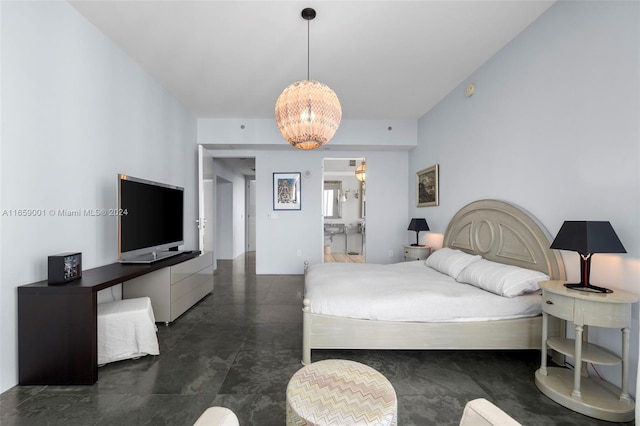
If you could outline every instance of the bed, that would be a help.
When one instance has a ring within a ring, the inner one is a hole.
[[[388,278],[393,288],[385,293],[392,296],[395,291],[393,284],[404,280],[402,270],[416,272],[417,268],[429,269],[420,261],[391,265],[357,264],[322,264],[310,266],[305,272],[305,297],[303,301],[303,364],[310,364],[312,349],[392,349],[415,350],[438,349],[541,349],[542,318],[539,305],[537,313],[504,315],[482,319],[477,312],[451,319],[441,320],[437,318],[413,320],[393,312],[369,318],[358,314],[352,317],[334,313],[328,314],[319,307],[340,303],[344,297],[339,292],[341,286],[348,289],[348,285],[334,283],[334,273],[344,276],[349,273],[354,282],[375,275]],[[554,279],[565,279],[565,270],[560,254],[550,248],[550,235],[533,216],[517,206],[499,200],[479,200],[467,205],[457,212],[447,227],[443,241],[443,247],[464,252],[469,255],[480,255],[484,260],[540,272]],[[561,335],[563,328],[560,321],[550,318],[549,335]],[[527,297],[541,303],[539,294],[527,294],[516,298]],[[318,289],[326,286],[329,295],[322,296]],[[368,300],[361,305],[369,306],[376,302]],[[468,306],[462,308],[464,312],[472,308]]]

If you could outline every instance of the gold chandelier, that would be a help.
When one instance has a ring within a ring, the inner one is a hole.
[[[300,15],[308,22],[308,71],[307,80],[296,82],[285,88],[276,101],[275,110],[276,123],[283,137],[294,147],[306,150],[318,148],[326,144],[334,135],[340,124],[342,114],[341,105],[335,92],[323,83],[309,80],[309,21],[315,18],[316,14],[315,10],[311,8],[305,8]]]
[[[366,163],[364,158],[359,166],[358,165],[355,171],[355,175],[356,177],[359,181],[364,183],[366,180]]]

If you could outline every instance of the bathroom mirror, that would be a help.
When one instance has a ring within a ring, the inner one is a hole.
[[[342,181],[324,181],[323,204],[323,214],[325,219],[330,219],[341,218],[341,206],[340,199],[342,188]]]

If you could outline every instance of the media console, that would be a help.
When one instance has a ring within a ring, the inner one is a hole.
[[[150,297],[156,321],[168,324],[176,319],[207,294],[213,290],[213,257],[211,252],[195,258],[187,262],[183,262],[172,266],[163,268],[125,282],[123,286],[123,298],[133,298],[145,296]]]
[[[81,279],[62,285],[49,285],[46,280],[18,287],[18,317],[19,385],[92,385],[98,380],[97,354],[97,292],[123,282],[123,295],[130,294],[142,280],[159,290],[146,295],[152,298],[152,305],[161,312],[165,306],[169,306],[168,316],[164,314],[157,320],[168,323],[176,318],[213,289],[213,258],[211,253],[206,253],[201,256],[199,251],[184,253],[149,264],[125,264],[115,263],[83,271]],[[169,280],[146,280],[145,276],[158,272]]]

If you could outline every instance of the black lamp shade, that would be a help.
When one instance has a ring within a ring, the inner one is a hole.
[[[611,225],[609,221],[565,221],[555,238],[550,248],[574,251],[584,255],[596,253],[626,253],[626,251]]]
[[[414,231],[416,232],[416,243],[411,245],[415,246],[419,246],[419,232],[422,231],[429,231],[429,227],[425,219],[423,218],[412,218],[407,230]]]
[[[626,251],[611,225],[609,221],[565,221],[561,227],[550,247],[556,249],[575,251],[580,254],[580,269],[581,277],[579,283],[565,283],[567,288],[585,291],[589,291],[603,293],[611,293],[612,290],[590,284],[590,280],[591,258],[593,253],[626,253]]]
[[[428,231],[429,227],[425,219],[423,218],[412,218],[408,228],[407,229],[407,230],[416,231]]]

